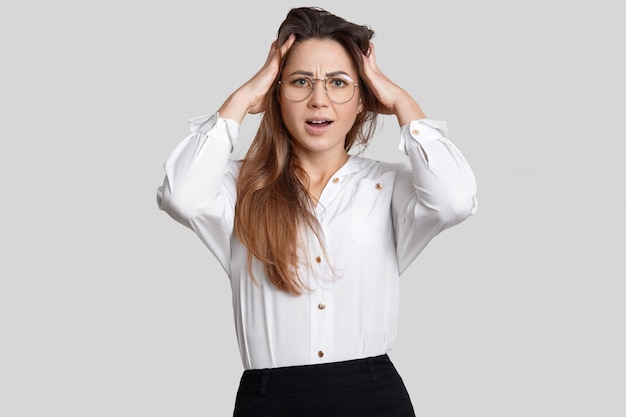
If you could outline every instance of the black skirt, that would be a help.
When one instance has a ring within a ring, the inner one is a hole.
[[[383,355],[369,358],[316,365],[309,365],[244,371],[236,398],[234,417],[352,417],[414,417],[415,415],[408,393],[400,376],[387,355]]]

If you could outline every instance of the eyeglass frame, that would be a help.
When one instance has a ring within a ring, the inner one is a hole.
[[[301,102],[307,100],[312,95],[315,88],[315,81],[323,81],[324,91],[326,95],[333,103],[340,104],[344,104],[350,102],[354,97],[357,88],[360,84],[352,82],[352,85],[356,88],[354,88],[352,96],[347,101],[339,102],[332,99],[328,94],[328,89],[326,85],[326,81],[331,78],[335,78],[338,76],[331,76],[323,79],[319,79],[313,78],[302,74],[302,78],[308,79],[312,81],[310,91],[308,95],[304,98],[300,100],[296,100],[292,99],[284,92],[285,97],[289,100],[293,102]],[[285,80],[278,80],[277,83],[281,86],[287,81]],[[347,75],[343,77],[350,81],[354,81]]]

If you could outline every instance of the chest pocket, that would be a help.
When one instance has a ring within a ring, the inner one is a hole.
[[[350,230],[352,241],[359,245],[369,247],[381,247],[393,244],[392,220],[391,213],[391,200],[394,181],[394,176],[393,172],[388,172],[376,179],[363,179],[359,181],[350,204]]]

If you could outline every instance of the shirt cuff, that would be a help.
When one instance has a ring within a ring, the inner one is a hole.
[[[448,131],[446,122],[427,119],[420,119],[409,122],[410,123],[401,127],[401,138],[399,146],[399,150],[408,155],[411,148],[420,145],[425,145],[430,142],[440,139],[442,137],[447,137]]]
[[[235,121],[231,119],[224,119],[219,117],[219,113],[217,112],[213,114],[198,116],[193,118],[188,121],[188,125],[191,133],[199,133],[206,136],[214,129],[218,132],[222,129],[226,135],[216,134],[210,135],[231,144],[231,153],[236,144],[239,130],[239,124]]]

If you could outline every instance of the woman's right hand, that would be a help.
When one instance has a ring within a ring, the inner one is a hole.
[[[235,91],[226,101],[218,111],[221,117],[231,119],[241,123],[246,113],[254,114],[259,113],[264,111],[266,106],[266,96],[276,79],[278,75],[282,61],[284,57],[295,41],[295,35],[292,34],[282,46],[278,46],[278,41],[276,40],[272,43],[266,61],[259,71],[249,80]]]

